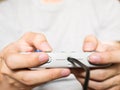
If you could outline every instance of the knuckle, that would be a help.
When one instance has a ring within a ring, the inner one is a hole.
[[[98,83],[94,88],[96,90],[105,90],[104,85],[102,83]]]
[[[7,69],[3,68],[1,68],[1,74],[5,75],[9,75],[10,73]]]
[[[105,71],[99,71],[98,76],[100,77],[96,79],[99,79],[97,80],[101,81],[105,79],[106,79],[107,75]]]
[[[27,32],[22,36],[27,36],[33,34],[33,32]]]
[[[52,81],[53,80],[57,78],[61,77],[61,75],[59,70],[54,70],[49,73],[49,77]]]
[[[27,76],[23,76],[21,79],[21,82],[26,85],[28,86],[32,86],[34,84],[32,79],[26,75]]]
[[[12,61],[15,57],[12,55],[10,56],[8,56],[6,60],[6,62],[7,66],[11,69],[14,69],[15,68],[12,62]]]
[[[12,72],[10,70],[5,63],[3,63],[1,69],[1,74],[6,75],[11,75]]]
[[[46,38],[44,34],[40,33],[36,35],[35,39],[38,43],[39,40],[39,42],[43,42],[46,41]]]
[[[36,39],[37,38],[45,38],[45,35],[42,33],[29,32],[27,32],[22,36],[29,36],[34,35]]]
[[[108,60],[111,59],[112,59],[112,52],[107,52],[106,57]]]
[[[44,82],[50,81],[55,79],[55,77],[54,73],[50,72],[47,74],[46,75],[47,78],[44,79]]]
[[[50,73],[50,77],[49,75],[50,80],[56,79],[55,78],[55,77],[54,73]]]
[[[106,52],[108,53],[105,52],[101,55],[102,59],[103,64],[104,63],[108,63],[109,62],[107,61],[112,59],[112,52]]]
[[[38,56],[33,54],[30,56],[29,62],[28,60],[27,64],[30,66],[34,66],[40,64],[39,59],[38,61]]]

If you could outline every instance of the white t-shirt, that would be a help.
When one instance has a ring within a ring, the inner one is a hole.
[[[86,36],[90,34],[96,35],[96,37],[102,41],[116,41],[120,40],[120,5],[118,1],[116,0],[57,0],[61,2],[53,3],[45,3],[44,0],[6,0],[0,4],[0,49],[1,49],[9,43],[16,40],[23,34],[30,31],[37,32],[41,32],[45,34],[50,44],[53,48],[54,51],[81,51],[83,41],[85,37]],[[53,81],[40,86],[39,88],[36,88],[36,90],[80,90],[82,89],[80,83],[75,79],[73,75],[70,75],[69,77]]]

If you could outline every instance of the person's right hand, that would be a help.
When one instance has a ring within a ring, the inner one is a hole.
[[[46,63],[48,59],[48,56],[44,51],[50,51],[52,50],[46,39],[44,35],[39,33],[40,34],[36,33],[28,32],[30,33],[27,33],[21,38],[17,41],[13,43],[12,43],[3,49],[0,53],[0,62],[1,60],[0,67],[1,75],[0,90],[29,90],[38,85],[40,85],[49,81],[63,77],[67,76],[70,74],[70,70],[68,69],[42,69],[34,71],[27,69],[33,67]],[[37,49],[41,50],[44,52],[38,52],[40,53],[37,53],[33,51]],[[30,52],[26,54],[24,54],[20,53],[23,52]]]

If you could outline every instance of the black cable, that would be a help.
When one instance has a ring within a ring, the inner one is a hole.
[[[83,86],[83,90],[87,90],[88,89],[88,85],[90,76],[90,70],[87,66],[80,62],[81,61],[71,57],[68,57],[67,60],[73,64],[73,65],[77,67],[76,64],[80,65],[82,69],[83,68],[85,70],[86,74],[85,81]]]

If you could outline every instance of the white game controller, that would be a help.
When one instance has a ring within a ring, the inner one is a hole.
[[[95,52],[66,52],[68,53],[64,52],[52,52],[50,53],[46,53],[49,55],[49,59],[48,62],[47,62],[44,64],[37,67],[32,68],[34,69],[39,68],[82,68],[78,65],[76,65],[76,66],[72,64],[72,63],[67,60],[69,58],[67,57],[71,57],[74,58],[78,60],[85,65],[91,68],[101,67],[105,67],[110,66],[110,64],[100,65],[94,65],[90,63],[89,63],[88,59],[89,61],[89,55]]]

